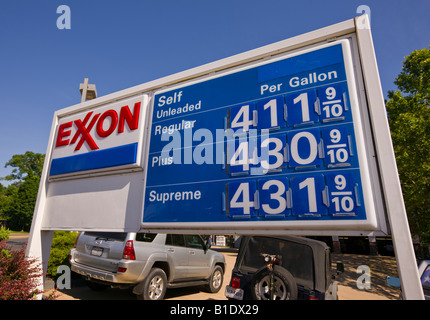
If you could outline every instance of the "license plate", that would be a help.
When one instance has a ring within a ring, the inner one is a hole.
[[[228,285],[226,286],[225,295],[226,297],[235,299],[239,300],[243,300],[243,296],[244,292],[242,289],[238,288],[234,288]]]
[[[93,247],[91,251],[91,255],[98,256],[100,257],[101,256],[103,252],[103,248],[97,247]]]

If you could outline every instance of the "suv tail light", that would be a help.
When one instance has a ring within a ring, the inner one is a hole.
[[[78,240],[81,234],[81,232],[79,232],[75,240],[73,248],[76,248]]]
[[[123,255],[123,259],[131,260],[135,260],[135,253],[133,245],[133,240],[128,240],[124,248]]]
[[[237,277],[233,277],[231,281],[231,286],[234,288],[240,288],[240,279]]]

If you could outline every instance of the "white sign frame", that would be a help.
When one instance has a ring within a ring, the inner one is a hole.
[[[213,222],[204,223],[200,222],[182,222],[142,223],[142,229],[148,231],[155,230],[159,232],[175,232],[179,231],[189,233],[200,233],[223,234],[227,232],[235,234],[283,234],[287,229],[289,234],[302,235],[375,235],[384,236],[389,233],[384,214],[384,208],[379,188],[380,182],[376,164],[374,160],[374,149],[372,136],[368,135],[359,138],[360,148],[373,153],[366,155],[367,160],[360,153],[363,171],[370,172],[371,179],[365,184],[370,186],[366,196],[372,199],[374,206],[369,206],[370,219],[362,221],[314,221],[310,220],[292,221],[270,221]],[[250,61],[245,54],[251,54],[251,52],[243,54],[238,58],[249,61],[248,63],[217,72],[213,72],[205,76],[183,82],[177,85],[163,87],[160,91],[154,92],[157,94],[180,89],[193,84],[213,79],[272,62],[284,59],[290,56],[298,55],[325,47],[333,43],[347,41],[351,43],[353,53],[351,60],[346,56],[345,63],[349,79],[355,79],[357,83],[349,83],[352,103],[356,106],[366,106],[356,116],[359,120],[354,123],[357,132],[362,130],[360,126],[366,126],[365,131],[370,132],[369,116],[366,101],[363,97],[358,98],[355,93],[364,91],[364,83],[359,81],[360,77],[352,73],[361,71],[356,68],[353,72],[352,65],[360,65],[358,49],[356,45],[356,35],[349,33],[323,44],[319,43],[307,46],[305,50],[297,49],[276,55],[269,50],[268,57],[260,58],[256,61]],[[149,154],[150,136],[148,129],[147,154]],[[152,120],[152,112],[156,107],[152,107],[147,121]],[[146,175],[149,171],[149,163],[147,163]]]

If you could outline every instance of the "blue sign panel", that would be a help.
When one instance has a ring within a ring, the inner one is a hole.
[[[246,221],[358,221],[367,219],[358,155],[355,129],[341,42],[308,53],[299,55],[156,94],[154,100],[147,172],[145,202],[143,223],[160,223],[215,222],[224,223]]]

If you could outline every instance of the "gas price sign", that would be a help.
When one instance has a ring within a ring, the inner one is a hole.
[[[423,299],[417,267],[410,263],[415,257],[400,185],[373,45],[368,16],[359,17],[117,92],[56,111],[53,120],[26,254],[48,262],[53,230],[68,230],[110,232],[147,232],[207,234],[313,235],[392,236],[405,299]]]
[[[229,229],[260,225],[270,229],[289,229],[308,227],[312,229],[338,228],[371,230],[376,228],[375,208],[373,204],[367,153],[362,125],[362,119],[355,86],[350,44],[348,40],[341,40],[309,50],[281,56],[198,81],[156,92],[153,101],[151,132],[148,161],[143,224],[186,225],[214,225]]]

